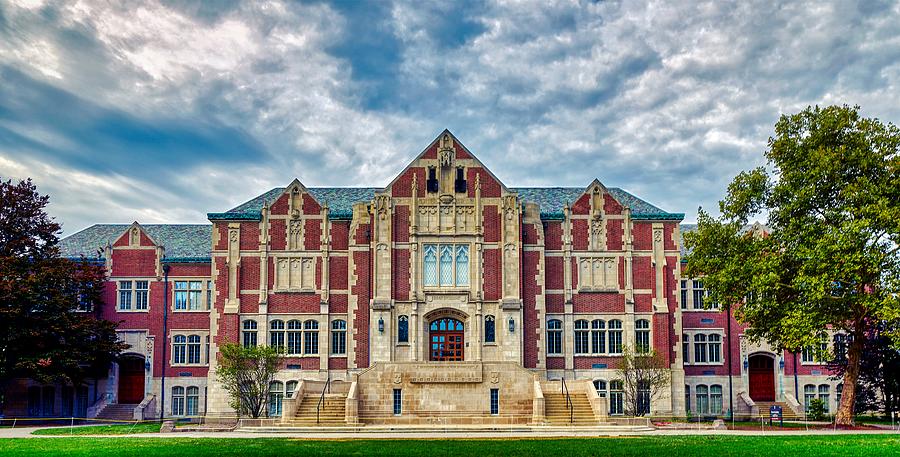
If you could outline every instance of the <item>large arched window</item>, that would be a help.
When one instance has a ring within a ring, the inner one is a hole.
[[[195,386],[191,386],[186,388],[186,415],[191,417],[195,417],[199,415],[199,388]]]
[[[698,415],[707,415],[710,413],[709,402],[709,391],[708,386],[700,384],[696,386],[696,399],[697,411]]]
[[[437,250],[437,245],[433,244],[425,244],[424,247],[424,286],[438,286],[438,281]]]
[[[409,336],[408,317],[404,315],[398,316],[398,334],[397,332],[398,339],[398,343],[409,343]]]
[[[172,388],[172,392],[171,407],[172,416],[185,416],[185,388],[180,386],[176,386]]]
[[[453,245],[440,245],[439,263],[440,267],[439,277],[440,277],[440,286],[453,286],[453,257],[454,259],[453,250]]]
[[[821,384],[818,388],[819,397],[818,398],[823,401],[824,405],[824,410],[826,414],[830,412],[830,386],[827,384]]]
[[[644,319],[640,319],[635,322],[635,348],[637,353],[649,353],[651,348],[650,341],[650,328],[649,321]]]
[[[270,322],[270,346],[276,348],[285,348],[285,326],[284,321],[280,320],[274,320]]]
[[[694,363],[707,363],[708,359],[707,354],[706,334],[694,334]]]
[[[591,352],[596,354],[606,353],[606,340],[605,321],[598,319],[592,321],[591,326]]]
[[[496,338],[495,319],[493,315],[486,315],[484,321],[485,321],[484,330],[484,343],[496,343]]]
[[[334,320],[331,325],[332,329],[331,353],[335,355],[346,355],[346,321],[342,320]]]
[[[183,335],[174,335],[173,340],[173,364],[185,364],[186,360],[187,338]]]
[[[710,394],[710,411],[709,411],[711,415],[721,415],[723,410],[723,397],[722,393],[723,391],[721,385],[711,385],[709,390]]]
[[[279,381],[270,382],[268,415],[271,417],[277,417],[281,416],[284,396],[284,384]]]
[[[304,354],[318,354],[318,322],[314,320],[308,320],[304,322]]]
[[[623,382],[620,380],[612,380],[609,385],[610,390],[609,393],[609,415],[619,415],[624,414],[624,395]]]
[[[287,353],[293,355],[302,354],[302,326],[300,320],[290,320],[287,324]]]
[[[469,266],[468,250],[470,246],[460,244],[462,245],[456,245],[456,286],[461,287],[468,286]]]
[[[555,355],[562,354],[562,322],[557,319],[552,319],[547,322],[547,355]]]
[[[252,320],[245,320],[242,325],[243,331],[243,347],[255,347],[257,344],[257,323]]]
[[[188,358],[187,363],[190,364],[201,364],[201,337],[198,335],[190,335],[187,339]]]
[[[606,381],[602,380],[594,380],[593,383],[595,389],[599,397],[604,398],[607,396],[607,385]]]
[[[574,350],[575,354],[585,354],[589,353],[589,324],[587,320],[580,319],[580,320],[575,321],[574,346]]]
[[[609,348],[609,353],[614,354],[622,354],[622,344],[623,340],[622,335],[622,320],[611,320],[608,322]]]

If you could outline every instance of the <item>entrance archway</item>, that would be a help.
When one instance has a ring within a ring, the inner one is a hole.
[[[143,401],[145,392],[145,362],[144,357],[139,355],[130,354],[124,356],[119,360],[118,403],[123,404],[137,404]]]
[[[749,396],[755,401],[775,401],[775,384],[774,357],[767,354],[755,354],[750,356],[748,360],[749,370]]]
[[[433,320],[429,326],[430,349],[430,360],[435,361],[460,361],[464,360],[464,324],[459,320],[453,318],[446,317]]]

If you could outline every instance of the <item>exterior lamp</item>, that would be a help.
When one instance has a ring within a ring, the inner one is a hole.
[[[379,317],[378,325],[378,329],[379,333],[383,333],[384,331],[384,321],[382,317]]]
[[[779,368],[782,370],[784,370],[785,366],[785,362],[784,359],[780,359],[782,360],[779,360]]]
[[[508,323],[509,332],[512,333],[516,332],[515,331],[515,322],[513,318],[511,317],[510,316]]]
[[[747,370],[749,365],[748,360],[745,359],[743,362],[743,367],[745,371]]]

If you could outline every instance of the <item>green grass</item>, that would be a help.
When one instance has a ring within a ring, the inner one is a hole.
[[[18,457],[57,455],[78,456],[142,456],[188,455],[192,457],[237,455],[258,457],[295,455],[308,456],[364,455],[397,457],[410,456],[476,456],[480,457],[511,456],[569,457],[607,455],[614,456],[709,456],[820,457],[837,456],[844,457],[863,456],[900,455],[900,435],[833,435],[829,436],[683,436],[577,439],[417,440],[345,440],[321,441],[281,438],[245,439],[203,438],[69,438],[45,439],[37,438],[0,440],[0,455],[14,455]]]
[[[92,426],[57,427],[41,429],[34,431],[32,435],[119,435],[139,433],[157,433],[160,429],[160,423],[139,423],[135,424],[105,425]]]

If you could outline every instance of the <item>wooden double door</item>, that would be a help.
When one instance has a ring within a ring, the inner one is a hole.
[[[464,360],[464,326],[462,322],[458,320],[450,318],[441,318],[432,322],[429,328],[430,342],[430,360],[435,361],[460,361]]]
[[[143,401],[145,392],[145,360],[141,357],[132,357],[126,356],[119,360],[118,404],[137,404]]]
[[[754,355],[749,357],[748,363],[749,367],[749,393],[752,400],[759,401],[775,401],[775,382],[774,359],[766,355]]]

